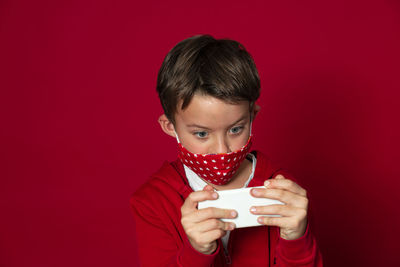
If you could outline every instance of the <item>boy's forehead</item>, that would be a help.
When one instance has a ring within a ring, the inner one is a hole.
[[[242,119],[245,119],[250,116],[249,107],[249,101],[240,101],[236,103],[229,103],[214,97],[207,95],[194,95],[189,104],[185,109],[181,110],[182,101],[178,103],[178,108],[175,117],[176,123],[182,123],[186,125],[194,124],[206,126],[221,127],[232,124]]]

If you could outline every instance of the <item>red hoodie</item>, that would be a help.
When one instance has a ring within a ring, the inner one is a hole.
[[[230,234],[226,253],[219,238],[218,247],[214,253],[210,255],[203,254],[195,250],[190,244],[181,224],[181,208],[187,196],[193,191],[187,181],[182,163],[178,159],[171,163],[165,162],[161,168],[143,185],[133,195],[130,202],[135,217],[140,259],[142,266],[188,266],[192,267],[219,266],[245,267],[258,266],[322,266],[322,258],[313,235],[308,226],[304,235],[297,240],[287,240],[280,238],[278,227],[263,226],[233,229]],[[248,187],[261,186],[265,180],[274,177],[278,174],[282,174],[287,178],[293,180],[289,173],[274,166],[261,152],[251,152],[256,155],[257,161],[254,177]]]

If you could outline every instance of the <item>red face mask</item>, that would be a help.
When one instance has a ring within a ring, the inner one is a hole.
[[[252,136],[250,135],[248,140],[246,144],[239,150],[227,153],[211,154],[196,154],[189,151],[182,146],[180,142],[178,144],[179,155],[178,156],[184,165],[188,167],[199,176],[199,177],[208,182],[215,185],[224,185],[228,183],[236,172],[245,158],[247,154],[251,147],[252,141]]]

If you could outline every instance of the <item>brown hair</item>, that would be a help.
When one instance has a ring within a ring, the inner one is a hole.
[[[168,53],[163,62],[158,74],[157,85],[157,91],[163,108],[166,115],[171,122],[175,123],[174,117],[179,101],[182,100],[181,109],[185,109],[189,104],[193,96],[198,93],[209,95],[229,103],[236,103],[243,100],[248,100],[251,108],[260,95],[260,82],[258,72],[251,56],[239,42],[227,39],[216,39],[209,35],[198,35],[186,39],[180,42]]]

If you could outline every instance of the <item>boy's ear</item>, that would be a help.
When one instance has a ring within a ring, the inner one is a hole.
[[[260,111],[261,107],[259,105],[255,104],[254,104],[252,112],[252,120],[254,121],[255,118],[259,111]]]
[[[165,114],[163,114],[159,117],[158,121],[163,131],[167,134],[175,138],[176,137],[175,132],[174,126],[172,122],[169,120]]]

